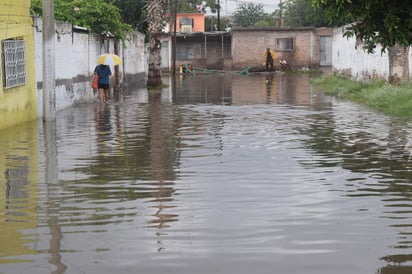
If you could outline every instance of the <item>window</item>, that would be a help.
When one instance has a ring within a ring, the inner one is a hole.
[[[2,66],[3,72],[3,88],[10,88],[25,84],[26,80],[25,52],[25,47],[24,40],[18,39],[12,39],[8,40],[2,40],[2,58],[3,62]]]
[[[181,28],[181,32],[185,33],[189,33],[192,32],[192,26],[190,25],[182,25]]]
[[[192,32],[192,31],[194,24],[194,19],[192,18],[183,17],[180,21],[180,26],[181,32],[188,33]]]
[[[276,50],[293,51],[294,49],[294,39],[292,38],[277,38],[276,41]]]

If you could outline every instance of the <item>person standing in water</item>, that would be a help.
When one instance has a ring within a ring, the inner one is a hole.
[[[98,82],[99,102],[101,103],[106,102],[110,99],[109,92],[110,81],[110,77],[112,74],[110,67],[107,65],[99,64],[101,65],[96,66],[94,73],[97,73],[98,77]]]
[[[266,71],[271,71],[273,70],[273,62],[275,58],[275,54],[274,51],[270,50],[268,47],[264,55],[264,63],[266,67]],[[269,69],[270,66],[270,70]]]

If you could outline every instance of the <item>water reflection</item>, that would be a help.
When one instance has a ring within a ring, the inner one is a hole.
[[[22,233],[23,230],[35,228],[38,226],[37,220],[38,216],[37,210],[37,203],[39,195],[37,190],[38,186],[38,169],[37,165],[38,159],[38,146],[37,123],[19,126],[2,131],[0,135],[0,206],[0,264],[21,262],[25,261],[24,255],[29,254],[34,254],[37,252],[32,245],[34,241]],[[12,258],[9,256],[22,256]]]
[[[52,274],[60,274],[66,272],[67,266],[62,262],[61,249],[61,241],[63,237],[63,234],[61,226],[59,222],[59,216],[61,213],[61,206],[63,199],[60,194],[63,190],[58,181],[58,156],[57,133],[56,125],[55,121],[45,122],[43,127],[44,137],[45,173],[46,196],[47,206],[46,216],[48,220],[47,222],[50,236],[48,252],[50,255],[48,262],[56,267]]]
[[[391,244],[393,255],[382,256],[381,259],[390,264],[381,268],[377,273],[408,273],[412,270],[408,264],[412,262],[411,255],[403,252],[398,254],[396,250],[403,251],[410,249],[412,241],[410,227],[411,227],[410,218],[411,189],[410,182],[412,181],[411,164],[408,160],[410,153],[405,147],[411,137],[410,130],[404,122],[392,121],[375,113],[374,117],[368,110],[357,110],[357,114],[352,116],[350,120],[346,118],[346,113],[334,111],[335,112],[326,112],[308,116],[306,120],[308,125],[302,134],[311,137],[303,141],[306,147],[314,152],[317,157],[308,161],[302,161],[303,165],[314,169],[323,168],[338,168],[350,171],[351,176],[347,180],[345,184],[340,185],[330,182],[333,190],[341,192],[344,196],[358,199],[376,197],[381,201],[383,208],[378,217],[390,220],[389,226],[395,228],[397,235],[395,241]],[[373,205],[363,204],[357,211],[374,211]],[[340,101],[342,111],[351,111],[351,106]]]
[[[322,93],[314,90],[309,82],[311,75],[296,75],[284,76],[273,73],[261,73],[263,74],[251,75],[221,74],[211,74],[200,77],[186,76],[179,76],[176,82],[176,88],[175,103],[179,104],[202,103],[232,105],[257,104],[282,104],[305,105],[317,105],[324,99]]]
[[[312,88],[309,83],[310,75],[287,75],[275,73],[240,75],[227,73],[164,78],[168,86],[159,92],[149,92],[144,88],[125,90],[107,104],[85,105],[59,113],[56,122],[42,126],[36,122],[3,131],[0,137],[0,165],[3,176],[1,180],[0,271],[7,273],[167,273],[273,273],[273,269],[281,273],[407,273],[411,271],[410,195],[411,169],[409,145],[411,138],[412,123],[387,117],[354,104],[335,100]]]

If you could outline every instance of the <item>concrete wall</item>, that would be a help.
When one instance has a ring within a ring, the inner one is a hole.
[[[10,39],[20,39],[24,41],[25,51],[25,69],[26,73],[24,85],[14,87],[5,89],[3,85],[3,79],[0,78],[0,112],[2,119],[0,119],[0,129],[23,123],[32,120],[36,119],[36,96],[34,56],[34,41],[32,29],[32,20],[29,13],[30,0],[4,0],[0,2],[0,41]],[[4,75],[0,67],[0,76],[3,78]],[[2,56],[0,53],[0,64],[3,64]]]
[[[343,37],[344,27],[340,28],[336,28],[333,30],[332,49],[332,68],[334,72],[341,74],[356,80],[364,80],[376,78],[387,79],[389,75],[389,61],[388,54],[386,53],[381,54],[381,47],[378,46],[374,54],[369,54],[363,50],[362,45],[358,43],[354,37],[349,38]]]
[[[76,27],[72,28],[71,23],[61,22],[56,22],[55,49],[56,66],[55,70],[56,84],[56,112],[71,106],[95,100],[95,96],[90,86],[93,73],[96,63],[96,59],[98,55],[109,52],[114,54],[114,39],[109,37],[102,37],[89,34],[87,30]],[[129,34],[124,46],[120,45],[119,54],[123,61],[123,64],[118,66],[120,82],[130,85],[145,79],[145,74],[147,66],[147,60],[145,52],[144,35],[139,33]],[[42,49],[42,18],[34,17],[35,56],[37,91],[37,116],[42,117],[43,113],[42,68],[43,64]],[[112,72],[114,76],[114,67],[112,67]]]

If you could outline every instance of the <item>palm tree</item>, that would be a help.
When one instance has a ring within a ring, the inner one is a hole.
[[[163,23],[165,19],[165,13],[167,2],[167,0],[149,0],[147,8],[148,16],[148,30],[150,34],[150,46],[148,75],[147,86],[150,87],[157,87],[162,85],[160,65],[161,65],[161,45],[160,36],[162,32],[163,27]]]

